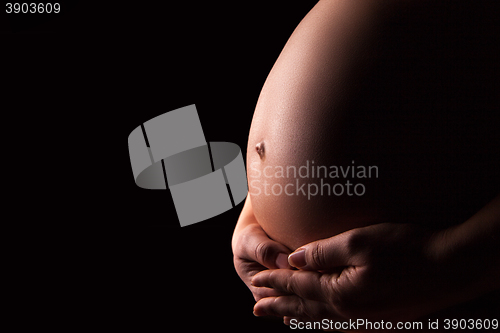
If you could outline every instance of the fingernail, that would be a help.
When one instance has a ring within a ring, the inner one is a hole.
[[[255,305],[254,304],[253,312],[254,316],[260,317],[261,316],[266,316],[267,314],[266,312],[261,309],[260,309]]]
[[[305,249],[298,249],[300,250],[296,251],[289,255],[288,260],[289,264],[294,267],[299,268],[306,266]]]
[[[258,317],[262,316],[266,316],[266,314],[262,312],[256,312],[254,309],[253,314],[254,316]]]
[[[288,255],[284,253],[279,253],[276,260],[276,266],[281,269],[284,269],[289,268],[288,261]]]

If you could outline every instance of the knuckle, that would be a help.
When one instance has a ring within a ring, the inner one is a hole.
[[[242,275],[242,266],[241,268],[242,261],[238,256],[234,255],[233,256],[233,265],[237,273],[240,277],[241,279]]]
[[[249,232],[248,227],[246,227],[238,234],[233,234],[232,245],[233,254],[237,256],[242,256],[244,252],[245,246],[245,244],[247,244],[249,236]]]
[[[282,316],[285,311],[286,313],[286,310],[283,305],[283,297],[281,296],[280,296],[273,298],[273,299],[268,309],[269,310],[269,314],[276,316]]]
[[[349,232],[349,236],[347,239],[347,245],[348,249],[352,252],[357,252],[362,246],[365,240],[364,234],[358,230],[360,229],[354,229],[350,234]]]
[[[270,262],[273,252],[272,246],[270,246],[269,242],[263,241],[258,243],[255,249],[254,254],[257,261],[261,264],[265,266],[266,266],[266,263]]]
[[[370,253],[372,248],[369,244],[371,240],[366,234],[359,229],[353,229],[349,234],[346,240],[346,247],[348,256],[353,257],[365,256]]]
[[[312,266],[315,267],[325,267],[326,262],[325,257],[325,248],[323,244],[319,242],[316,246],[312,248],[311,255]]]
[[[234,240],[233,245],[233,254],[236,256],[247,259],[252,259],[248,258],[249,250],[252,250],[249,248],[249,244],[252,244],[252,240],[255,236],[255,228],[252,224],[243,229],[240,235]]]
[[[287,275],[285,282],[285,290],[287,293],[291,293],[291,294],[295,293],[295,288],[294,281],[292,275],[288,276]]]
[[[240,258],[243,257],[243,249],[241,245],[241,243],[238,238],[238,240],[233,241],[232,248],[233,256],[236,257]]]

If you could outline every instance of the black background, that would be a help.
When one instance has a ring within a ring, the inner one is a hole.
[[[121,2],[111,5],[73,1],[62,4],[61,14],[2,14],[1,57],[3,70],[2,107],[4,121],[6,178],[12,186],[8,204],[16,213],[12,225],[20,228],[12,237],[13,280],[21,285],[11,308],[24,314],[20,325],[70,329],[81,327],[114,329],[134,328],[138,331],[260,330],[277,332],[290,330],[278,319],[255,318],[252,313],[254,299],[233,269],[231,238],[242,204],[224,214],[191,226],[180,228],[169,191],[143,190],[135,185],[129,160],[127,140],[129,133],[142,123],[160,114],[191,104],[196,104],[207,141],[227,141],[239,144],[245,157],[247,139],[254,108],[261,88],[273,64],[294,28],[314,5],[316,1],[240,2]]]
[[[122,2],[107,5],[79,1],[63,2],[60,14],[1,14],[0,55],[2,70],[1,109],[3,117],[3,174],[6,194],[5,211],[13,211],[5,224],[17,227],[18,231],[7,234],[13,244],[6,253],[14,268],[7,271],[15,283],[17,296],[10,307],[24,314],[19,324],[71,330],[78,327],[115,329],[132,328],[138,331],[193,330],[258,330],[266,332],[290,331],[279,319],[255,318],[252,313],[254,300],[233,269],[231,238],[242,205],[211,219],[180,229],[169,191],[143,190],[135,185],[129,160],[127,138],[131,131],[149,119],[186,105],[196,104],[207,141],[227,141],[239,144],[245,157],[247,139],[254,108],[266,77],[293,30],[317,1],[299,1],[205,2]]]

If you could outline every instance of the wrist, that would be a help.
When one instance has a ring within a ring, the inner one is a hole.
[[[454,255],[452,250],[458,246],[455,244],[457,236],[456,235],[456,226],[455,226],[444,229],[431,231],[425,243],[424,250],[425,255],[431,263],[435,265],[440,267],[447,266],[447,264]]]
[[[475,220],[469,220],[461,224],[433,232],[427,240],[425,254],[439,276],[438,286],[441,291],[454,299],[454,303],[464,302],[478,297],[498,288],[499,273],[497,268],[499,263],[498,258],[495,253],[499,251],[493,249],[498,246],[487,238],[487,230],[482,229]]]

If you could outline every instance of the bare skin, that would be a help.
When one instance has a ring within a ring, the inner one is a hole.
[[[256,301],[263,297],[280,295],[270,289],[253,287],[250,283],[254,275],[264,270],[279,268],[290,268],[287,257],[290,253],[289,249],[283,245],[270,239],[260,226],[254,216],[251,204],[250,197],[248,196],[235,229],[232,241],[232,247],[234,255],[234,262],[235,268],[239,276],[251,291]]]
[[[340,147],[352,139],[340,135],[339,128],[346,125],[343,121],[344,114],[351,111],[342,105],[354,89],[347,86],[360,86],[348,80],[354,81],[354,71],[372,50],[369,42],[378,19],[376,2],[330,1],[320,1],[302,21],[290,38],[268,76],[258,100],[251,126],[247,150],[247,169],[249,173],[249,190],[253,200],[254,213],[262,227],[268,235],[293,250],[298,246],[325,235],[325,228],[332,235],[349,229],[355,226],[363,226],[368,219],[373,219],[374,205],[368,196],[354,198],[345,196],[337,198],[325,204],[319,196],[305,203],[299,196],[264,196],[266,181],[284,188],[290,180],[265,177],[264,172],[275,166],[299,166],[313,160],[318,165],[332,165],[346,158]],[[356,217],[344,208],[358,206]],[[293,232],[307,227],[300,219],[310,219],[307,229],[300,233]],[[376,193],[375,186],[371,186],[372,193]],[[304,207],[299,210],[290,207]],[[328,212],[324,207],[330,207]]]
[[[292,264],[302,270],[268,270],[255,275],[251,285],[259,287],[269,287],[292,296],[270,297],[260,300],[253,309],[257,315],[268,314],[304,318],[319,319],[326,314],[335,319],[344,318],[369,318],[395,321],[416,319],[459,303],[468,301],[500,288],[500,248],[497,243],[500,236],[500,195],[468,220],[458,226],[437,232],[430,232],[414,225],[380,224],[352,230],[331,238],[307,244],[296,251],[289,257]],[[305,255],[299,260],[293,258],[303,249]],[[329,271],[342,268],[341,272],[319,273],[319,271]]]
[[[459,304],[467,304],[499,289],[499,248],[500,200],[494,174],[499,172],[493,155],[498,131],[486,131],[487,125],[495,123],[465,109],[467,119],[457,113],[458,106],[470,103],[476,109],[498,109],[489,85],[452,86],[470,82],[471,77],[468,72],[464,81],[447,76],[438,86],[433,83],[441,77],[432,70],[418,83],[419,69],[428,66],[425,60],[410,75],[395,83],[406,85],[406,89],[381,89],[376,96],[369,96],[379,105],[350,103],[366,98],[361,82],[371,82],[375,77],[360,78],[352,73],[370,63],[364,61],[377,51],[371,38],[379,22],[379,5],[400,4],[404,12],[406,4],[426,2],[322,0],[299,25],[282,52],[262,90],[252,123],[247,152],[250,192],[234,232],[232,243],[236,271],[258,301],[254,310],[256,315],[270,315],[307,320],[327,318],[342,319],[362,316],[367,319],[408,320],[434,315]],[[319,164],[330,165],[350,154],[368,159],[392,154],[384,169],[401,172],[396,179],[370,184],[371,197],[355,198],[319,198],[315,201],[296,197],[256,195],[252,181],[266,181],[264,168],[279,165],[302,165],[305,160],[315,160]],[[458,189],[468,196],[467,202],[487,192],[487,198],[466,214],[453,214],[462,208],[463,197],[454,197]],[[473,98],[457,104],[440,114],[433,103],[440,98],[449,104],[464,90]],[[409,42],[405,54],[413,66],[413,58],[431,59],[437,52],[419,54],[419,49]],[[403,94],[401,106],[384,117],[375,111],[390,109],[399,93]],[[495,68],[479,65],[479,83]],[[443,97],[438,94],[422,95],[437,88],[451,86],[450,90],[442,89]],[[439,6],[428,11],[437,18],[444,13]],[[482,156],[479,161],[458,159],[453,156],[468,157]],[[292,270],[285,260],[292,251],[289,263],[300,270]],[[436,108],[436,113],[421,114],[427,108]],[[455,50],[440,57],[454,59]],[[394,90],[394,94],[385,98],[378,96]],[[479,129],[478,133],[465,138],[474,128]],[[466,188],[471,184],[478,191],[473,193]],[[403,218],[390,214],[399,209]],[[262,178],[253,175],[254,167],[259,171]],[[474,54],[490,54],[488,48]],[[353,136],[345,128],[364,135]],[[478,58],[477,63],[483,64],[486,58]],[[369,111],[359,113],[360,105]],[[374,90],[382,80],[367,90]],[[465,129],[454,132],[450,128]],[[472,312],[465,307],[465,315]],[[474,120],[477,126],[468,126]],[[493,104],[480,104],[488,100]],[[425,182],[430,175],[432,182]]]
[[[253,313],[258,316],[271,315],[285,318],[286,324],[292,317],[305,321],[327,319],[341,320],[362,318],[395,322],[413,320],[427,316],[447,308],[482,296],[500,288],[500,249],[497,242],[500,237],[500,195],[467,221],[454,227],[436,232],[425,229],[418,225],[385,223],[351,230],[336,236],[304,245],[287,258],[291,266],[298,266],[299,270],[288,269],[282,259],[288,252],[285,246],[269,239],[259,226],[251,212],[251,201],[247,199],[233,236],[233,250],[236,270],[252,292],[257,301]]]

